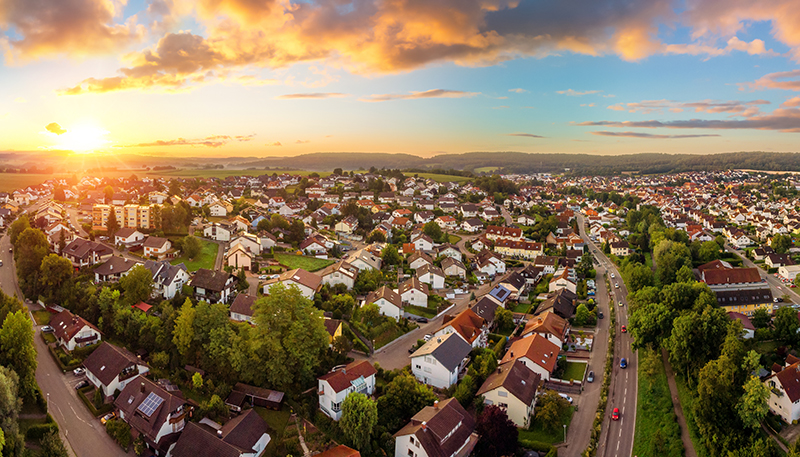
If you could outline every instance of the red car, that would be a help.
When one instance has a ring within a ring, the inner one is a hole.
[[[620,416],[620,413],[618,408],[614,408],[612,412],[612,420],[616,421],[619,420]]]
[[[623,324],[621,327],[621,331],[622,333],[626,333],[627,331],[626,325]]]

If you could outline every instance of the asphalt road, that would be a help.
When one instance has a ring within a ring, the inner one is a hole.
[[[632,340],[630,334],[621,332],[622,325],[628,326],[627,305],[627,289],[616,267],[602,252],[597,245],[589,240],[590,249],[595,258],[607,272],[612,289],[612,303],[608,306],[616,306],[616,334],[614,350],[614,361],[611,377],[610,391],[598,447],[598,455],[602,457],[628,457],[632,455],[632,449],[635,430],[636,414],[636,405],[638,389],[638,356],[631,348]],[[618,421],[611,420],[613,409],[618,408],[621,416]],[[627,360],[627,368],[621,369],[620,362],[623,357]],[[583,218],[579,216],[579,226],[583,227]],[[615,284],[619,284],[619,288],[615,288]]]
[[[72,373],[63,374],[49,354],[46,346],[39,334],[41,330],[34,324],[34,339],[37,352],[37,362],[36,379],[42,391],[49,401],[49,411],[59,426],[61,436],[72,456],[83,457],[107,456],[111,457],[128,455],[110,438],[99,421],[92,416],[78,397],[74,387],[82,378],[73,377]],[[21,301],[23,298],[18,286],[13,260],[13,254],[9,251],[11,239],[5,234],[0,240],[0,259],[4,263],[0,270],[0,286],[7,295],[16,295]]]

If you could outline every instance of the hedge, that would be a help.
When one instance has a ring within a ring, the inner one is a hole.
[[[80,389],[78,393],[78,396],[81,400],[87,407],[92,415],[96,417],[100,417],[112,411],[114,407],[113,403],[108,403],[103,405],[99,409],[95,407],[93,403],[90,399],[86,397],[86,393],[91,390],[93,390],[93,386],[87,386],[87,387]]]
[[[539,453],[549,453],[554,447],[550,444],[543,442],[531,440],[523,439],[519,439],[518,442],[521,447],[535,451]]]
[[[31,426],[26,430],[25,437],[26,441],[38,441],[42,439],[44,435],[45,435],[52,431],[58,434],[58,426],[49,414],[46,417],[47,422],[43,424],[36,424]]]

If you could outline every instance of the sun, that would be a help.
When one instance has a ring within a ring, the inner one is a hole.
[[[66,133],[59,135],[57,139],[58,143],[55,147],[59,149],[72,151],[76,153],[91,153],[103,149],[110,143],[106,137],[109,132],[102,128],[95,125],[87,124],[72,127],[67,129]]]

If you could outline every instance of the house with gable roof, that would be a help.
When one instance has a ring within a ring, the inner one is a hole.
[[[468,308],[461,312],[455,316],[445,315],[443,319],[443,324],[434,332],[434,336],[440,336],[454,333],[473,348],[486,347],[488,340],[488,326],[486,320],[476,314],[473,310]]]
[[[478,440],[478,435],[474,433],[475,425],[475,419],[453,397],[443,401],[435,401],[433,406],[426,407],[412,417],[411,421],[395,434],[395,457],[466,457],[472,454]]]
[[[188,422],[174,446],[170,451],[170,457],[200,457],[204,456],[223,457],[260,457],[271,440],[268,426],[254,409],[250,409],[242,414],[235,417],[220,427],[210,427],[206,424]]]
[[[500,363],[506,363],[510,361],[521,360],[527,368],[539,374],[543,380],[549,380],[552,373],[556,367],[557,360],[561,347],[556,345],[540,334],[535,333],[531,336],[519,339],[512,343]]]
[[[475,395],[484,397],[484,404],[497,406],[504,410],[510,419],[519,427],[529,427],[530,419],[534,412],[536,401],[536,395],[541,379],[539,374],[527,368],[521,360],[515,360],[500,364],[496,370],[488,376]]]
[[[768,405],[771,412],[779,416],[787,423],[794,423],[800,419],[800,359],[789,354],[787,357],[784,367],[777,365],[773,365],[772,374],[763,381],[769,390],[769,394]]]
[[[271,288],[275,285],[279,283],[283,284],[287,288],[293,285],[297,287],[305,298],[312,300],[322,281],[322,278],[299,267],[298,269],[290,270],[283,273],[277,278],[268,281],[263,285],[263,294],[269,294]]]
[[[140,375],[126,385],[122,391],[117,397],[114,404],[119,413],[119,417],[142,437],[147,447],[154,451],[159,456],[165,456],[178,439],[186,423],[187,414],[186,401],[182,398],[169,392],[154,382]]]
[[[95,326],[79,316],[72,314],[69,310],[64,310],[59,313],[51,317],[50,325],[53,329],[56,340],[65,350],[70,351],[74,350],[75,348],[88,346],[96,343],[101,340],[101,332]]]
[[[410,355],[412,372],[418,381],[441,389],[445,389],[457,383],[460,373],[465,367],[472,347],[455,333],[436,335]]]
[[[149,367],[137,356],[125,349],[103,341],[83,362],[83,366],[86,370],[87,378],[94,386],[102,391],[105,397],[113,396],[115,391],[124,389],[126,385],[138,375],[149,372]]]
[[[341,410],[342,404],[347,396],[352,393],[361,393],[368,396],[373,395],[375,387],[377,370],[367,360],[357,360],[339,369],[334,370],[318,378],[318,395],[320,410],[333,420],[338,421],[341,417]]]

